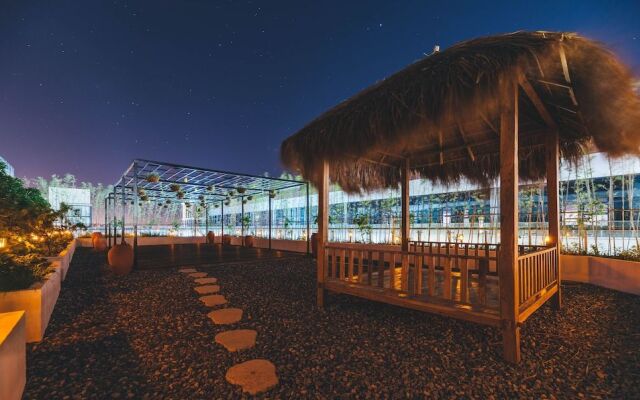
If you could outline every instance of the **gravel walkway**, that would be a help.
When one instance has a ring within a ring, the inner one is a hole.
[[[233,354],[214,342],[215,335],[229,328],[213,324],[193,288],[193,279],[175,269],[140,271],[120,279],[108,273],[102,256],[85,249],[78,249],[43,343],[28,346],[28,381],[25,393],[26,399],[91,398],[242,398],[241,389],[224,381],[227,368],[246,359],[264,358],[274,362],[281,383],[263,396],[271,398],[404,398],[408,397],[523,398],[640,398],[640,297],[585,285],[564,286],[564,311],[555,314],[547,305],[534,314],[522,328],[522,364],[512,366],[502,361],[499,330],[344,296],[329,295],[324,313],[315,310],[315,275],[313,263],[307,259],[288,259],[248,264],[197,268],[217,278],[229,303],[245,311],[242,320],[233,327],[259,331],[257,347]]]

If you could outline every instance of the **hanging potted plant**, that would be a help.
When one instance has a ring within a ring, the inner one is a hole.
[[[235,195],[235,191],[234,190],[230,190],[228,193],[228,197],[231,197]]]
[[[228,200],[223,203],[227,206],[231,205],[230,204],[230,201]]]
[[[269,192],[269,196],[272,200],[273,199],[276,197],[276,192],[274,190],[270,190]]]
[[[180,185],[174,183],[170,185],[169,188],[172,192],[180,192],[181,188]]]
[[[145,202],[149,200],[149,197],[146,195],[144,195],[140,197],[140,201],[141,200]]]
[[[138,192],[138,196],[142,197],[146,195],[146,193],[144,189],[139,189]]]
[[[186,202],[185,205],[186,208],[190,208],[191,206],[192,205],[188,202]]]
[[[245,199],[243,199],[242,202],[242,204],[247,204],[248,201]]]
[[[251,195],[250,195],[246,197],[247,201],[251,201],[253,200],[253,196]]]
[[[206,190],[209,192],[213,192],[214,190],[214,186],[212,185],[210,185],[206,187]]]
[[[172,203],[171,199],[168,199],[164,202],[167,204],[171,204]]]
[[[158,174],[152,173],[153,174],[149,174],[146,178],[147,182],[153,183],[157,183],[160,181],[160,177]]]
[[[246,192],[246,188],[242,187],[238,187],[240,188],[237,188],[237,192],[240,194],[244,194]]]
[[[215,203],[217,204],[214,204],[214,208],[219,208],[219,204]]]
[[[199,195],[198,198],[202,203],[205,199],[205,196],[203,195]]]
[[[185,193],[181,191],[178,191],[176,195],[178,199],[184,199],[185,195]]]

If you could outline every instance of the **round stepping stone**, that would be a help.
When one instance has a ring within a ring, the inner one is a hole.
[[[217,282],[217,278],[211,277],[206,277],[204,278],[199,278],[195,279],[195,282],[199,284],[214,284]]]
[[[187,275],[193,278],[203,278],[207,276],[207,273],[203,272],[197,272],[193,273],[190,273]]]
[[[193,273],[197,272],[197,270],[193,268],[182,268],[178,270],[178,272],[185,273]]]
[[[229,383],[241,386],[244,392],[254,395],[267,391],[278,384],[278,378],[276,374],[275,367],[272,363],[267,360],[261,359],[255,359],[232,366],[227,372],[225,378]]]
[[[215,310],[208,313],[208,316],[216,325],[231,324],[238,322],[242,318],[243,310],[238,308],[225,308],[223,309]]]
[[[200,294],[209,294],[218,293],[220,289],[220,285],[205,285],[203,286],[199,286],[194,288],[195,291]]]
[[[251,348],[255,346],[257,334],[255,330],[240,329],[236,330],[232,330],[219,333],[215,336],[215,342],[222,345],[230,352],[234,352]]]
[[[200,299],[206,306],[210,307],[227,304],[227,302],[226,298],[222,295],[210,295],[206,296],[200,297]]]

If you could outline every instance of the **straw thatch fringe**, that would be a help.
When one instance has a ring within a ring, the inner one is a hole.
[[[483,119],[495,122],[498,118],[499,80],[515,83],[525,77],[533,84],[559,128],[561,153],[565,159],[574,160],[581,155],[585,144],[592,143],[600,150],[614,156],[639,153],[640,115],[640,100],[633,90],[631,73],[610,51],[600,44],[573,34],[542,32],[518,32],[512,34],[481,38],[460,43],[444,51],[424,58],[329,110],[282,143],[281,156],[284,165],[297,171],[315,183],[320,160],[328,160],[331,164],[331,179],[350,192],[397,186],[400,180],[398,156],[410,158],[414,173],[438,183],[449,184],[465,178],[473,182],[485,183],[499,175],[499,156],[495,144],[485,143],[490,136],[484,136],[473,127],[473,122]],[[527,147],[521,150],[520,174],[523,179],[534,180],[544,176],[544,150],[539,139],[549,132],[531,102],[521,96],[520,105],[521,136],[525,139],[537,135],[538,142],[530,140]],[[445,152],[445,163],[436,163],[439,149]],[[549,86],[540,80],[559,82],[567,88]],[[568,82],[561,62],[563,55],[567,61]],[[572,89],[577,105],[573,101],[568,88]],[[467,138],[461,132],[471,132]],[[440,131],[444,139],[440,146]],[[416,149],[429,149],[426,153]]]

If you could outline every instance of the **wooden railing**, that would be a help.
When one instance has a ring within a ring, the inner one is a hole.
[[[410,296],[417,299],[437,298],[443,300],[468,305],[478,305],[497,310],[497,276],[495,269],[497,246],[492,244],[472,245],[458,243],[410,242],[409,252],[404,253],[400,250],[392,249],[371,248],[365,245],[341,244],[330,243],[325,248],[326,278],[370,287],[398,292],[398,296]],[[490,283],[494,289],[492,298],[488,302],[487,289]]]
[[[536,299],[541,292],[547,289],[558,281],[558,255],[556,247],[550,247],[530,253],[522,255],[518,257],[518,288],[520,309],[522,310],[527,307],[528,303]]]

